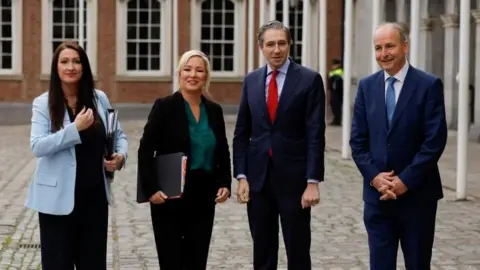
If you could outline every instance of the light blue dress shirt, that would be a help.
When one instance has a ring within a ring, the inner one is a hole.
[[[287,61],[277,70],[279,71],[276,77],[276,79],[278,90],[278,98],[280,98],[284,84],[290,61],[288,58]],[[268,89],[269,85],[272,75],[273,70],[268,64],[267,67],[267,76],[265,82],[265,90],[266,100],[268,100]]]

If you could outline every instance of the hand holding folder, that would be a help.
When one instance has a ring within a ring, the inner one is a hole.
[[[106,144],[105,159],[108,160],[112,160],[113,158],[113,154],[115,153],[116,149],[116,140],[118,117],[118,111],[114,109],[107,109],[106,114],[106,125],[107,123],[106,131]],[[111,180],[113,180],[114,176],[114,172],[106,171],[106,176]]]
[[[156,186],[160,189],[157,191],[161,191],[169,198],[178,198],[182,196],[185,182],[185,178],[187,166],[187,158],[183,153],[179,152],[175,153],[155,156],[154,161],[155,179],[151,179],[151,181],[155,181]],[[137,170],[137,202],[140,203],[148,202],[150,198],[147,198],[144,194],[143,181]]]

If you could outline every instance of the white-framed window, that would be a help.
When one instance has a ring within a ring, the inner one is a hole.
[[[246,0],[191,0],[191,47],[202,50],[208,56],[211,63],[212,73],[212,77],[227,77],[240,76],[245,73],[245,64],[246,58],[245,54],[246,14]]]
[[[302,62],[302,55],[303,33],[303,1],[289,1],[289,23],[288,27],[289,27],[293,43],[290,49],[290,56],[296,63],[301,64]],[[283,21],[283,7],[284,1],[280,0],[276,2],[276,20]]]
[[[171,75],[172,70],[171,59],[171,22],[172,8],[170,0],[119,0],[117,4],[117,74],[131,76],[164,76]]]
[[[318,35],[319,27],[319,12],[318,1],[300,0],[269,0],[267,9],[268,11],[264,18],[268,17],[268,20],[274,19],[283,22],[290,30],[293,43],[290,52],[290,57],[296,62],[305,66],[313,68],[316,64],[317,54]],[[288,12],[284,18],[284,11]],[[272,2],[276,4],[272,7]]]
[[[51,63],[54,52],[59,44],[65,41],[78,41],[79,37],[79,4],[81,0],[46,0],[42,2],[42,74],[50,74]],[[97,0],[84,0],[84,44],[79,44],[84,48],[88,55],[93,74],[97,74]]]
[[[0,30],[0,75],[17,74],[22,74],[22,21],[23,17],[22,6],[22,0],[2,0],[0,3],[0,21],[1,25]]]

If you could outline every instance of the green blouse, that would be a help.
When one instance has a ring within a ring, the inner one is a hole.
[[[203,103],[200,104],[200,114],[199,121],[197,122],[188,103],[185,100],[185,109],[187,114],[191,145],[191,153],[188,159],[189,167],[190,170],[201,169],[211,172],[213,168],[216,140],[215,136],[209,125],[208,118],[205,107]]]

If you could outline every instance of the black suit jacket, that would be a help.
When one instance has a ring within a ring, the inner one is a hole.
[[[162,98],[157,99],[154,104],[148,117],[138,151],[138,171],[144,188],[145,196],[149,197],[161,189],[155,182],[154,171],[154,151],[157,155],[182,152],[190,156],[190,138],[187,115],[185,109],[184,99],[180,92],[176,92],[175,94]],[[227,140],[223,111],[220,105],[209,100],[202,96],[202,102],[204,103],[208,117],[209,124],[216,138],[216,146],[214,160],[214,173],[215,188],[225,187],[231,190],[231,163],[228,143]]]

